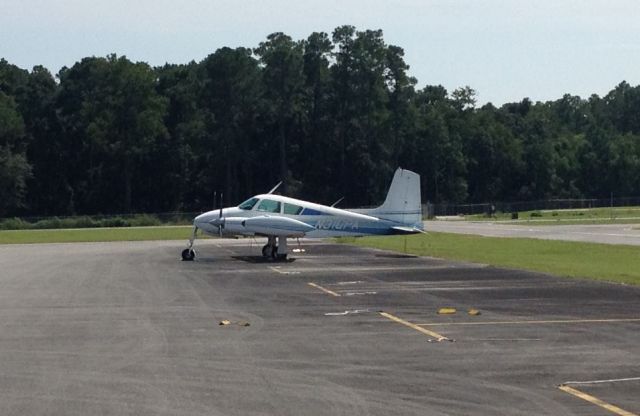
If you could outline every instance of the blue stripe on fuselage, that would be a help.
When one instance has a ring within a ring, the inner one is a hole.
[[[397,225],[392,222],[384,220],[374,221],[368,221],[357,219],[333,216],[324,216],[320,218],[313,216],[309,217],[303,217],[299,219],[317,229],[306,234],[311,237],[315,234],[331,236],[348,235],[386,235],[393,234],[392,226]]]

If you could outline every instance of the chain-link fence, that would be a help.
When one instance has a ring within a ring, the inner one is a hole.
[[[153,226],[164,225],[187,225],[192,223],[194,217],[201,213],[199,212],[169,212],[165,213],[137,214],[97,215],[73,216],[34,217],[8,218],[0,218],[0,230],[33,229],[88,228],[115,227]]]
[[[436,204],[428,203],[423,206],[423,215],[427,218],[432,218],[435,216],[451,216],[462,215],[485,214],[490,215],[497,212],[508,213],[516,213],[524,211],[551,210],[574,209],[583,209],[603,207],[617,207],[640,206],[640,197],[624,197],[622,198],[594,199],[558,199],[531,201],[507,202],[493,202],[477,204],[462,204],[440,203]]]
[[[160,213],[72,216],[0,218],[0,230],[23,229],[85,228],[106,227],[121,227],[167,225],[189,225],[200,212],[166,212]],[[596,199],[557,199],[533,201],[505,202],[495,202],[476,204],[428,203],[423,205],[423,218],[432,218],[438,216],[450,216],[484,214],[491,215],[497,213],[516,213],[526,211],[573,209],[583,209],[603,207],[623,207],[640,206],[640,197],[626,197],[622,198]]]

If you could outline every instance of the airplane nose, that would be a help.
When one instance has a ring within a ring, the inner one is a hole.
[[[211,217],[210,213],[204,213],[195,217],[193,222],[194,226],[200,227],[208,223]]]
[[[218,218],[216,217],[209,221],[208,223],[214,226],[219,226],[223,224],[224,222],[224,217],[222,218]]]
[[[220,215],[220,210],[213,210],[199,215],[194,218],[194,225],[201,228],[206,228],[212,225],[217,226],[221,224]],[[223,220],[227,213],[224,209],[222,213]]]

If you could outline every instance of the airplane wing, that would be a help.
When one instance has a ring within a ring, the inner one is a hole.
[[[302,237],[308,232],[315,230],[315,227],[301,221],[288,217],[273,215],[262,215],[257,217],[242,218],[240,222],[243,231],[257,234],[292,237]]]

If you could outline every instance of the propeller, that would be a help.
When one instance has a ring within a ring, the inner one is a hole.
[[[218,218],[211,220],[209,223],[213,225],[218,227],[218,233],[220,237],[222,237],[224,225],[225,225],[225,220],[222,215],[223,215],[223,194],[221,191],[220,196],[220,203],[219,214]]]
[[[222,237],[222,229],[224,226],[224,219],[222,218],[223,208],[223,194],[221,191],[220,196],[220,204],[219,215],[218,219],[220,223],[219,222],[218,228],[219,236]]]

